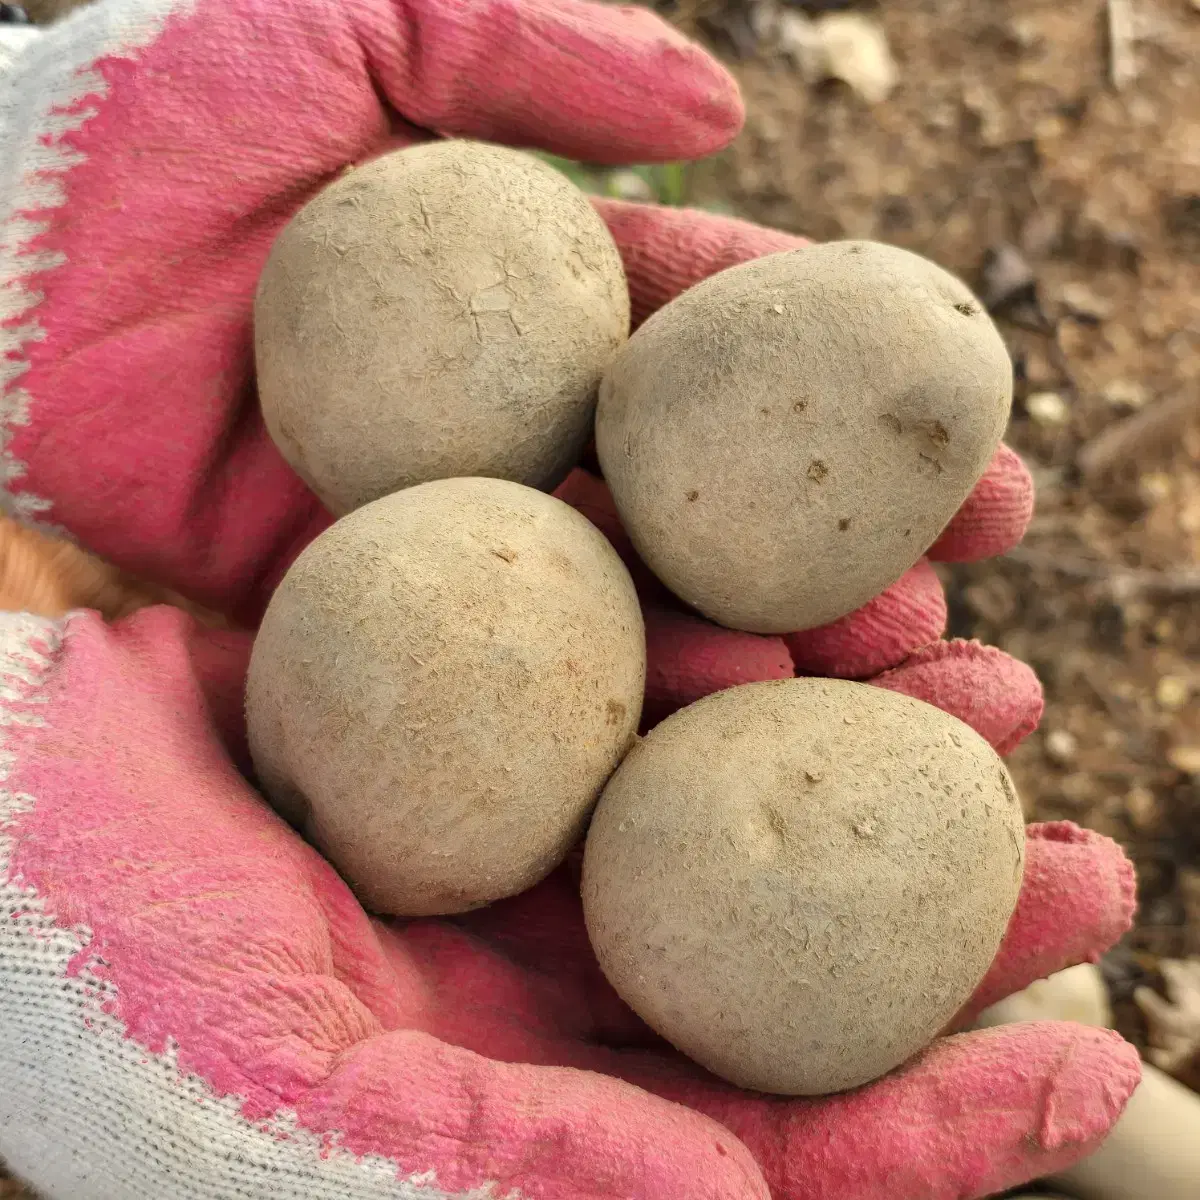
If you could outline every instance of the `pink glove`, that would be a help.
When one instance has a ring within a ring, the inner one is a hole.
[[[329,518],[280,457],[264,430],[252,387],[250,320],[253,288],[272,239],[302,201],[347,164],[418,136],[420,128],[524,144],[600,162],[690,157],[718,149],[735,135],[742,117],[736,86],[719,66],[643,10],[592,7],[574,0],[368,0],[332,7],[313,0],[107,0],[42,35],[8,71],[8,127],[0,130],[0,195],[6,216],[0,275],[5,291],[6,433],[3,485],[17,514],[56,525],[111,562],[253,625],[274,582]],[[864,611],[829,628],[788,639],[789,658],[803,671],[866,678],[902,664],[916,693],[955,712],[988,701],[977,725],[1004,750],[1036,725],[1042,699],[1031,674],[995,652],[924,646],[942,633],[945,605],[932,572],[918,567]],[[601,202],[628,269],[635,321],[714,270],[800,242],[791,236],[704,214]],[[996,554],[1020,540],[1032,504],[1029,477],[1014,454],[1005,450],[931,553],[956,560]],[[744,637],[695,655],[708,683],[762,676],[762,669],[729,657],[752,645]],[[787,664],[777,640],[750,656]]]
[[[206,1198],[527,1197],[531,1200],[953,1200],[983,1196],[1064,1166],[1097,1145],[1139,1079],[1137,1053],[1112,1033],[1066,1023],[1020,1025],[945,1037],[900,1071],[851,1094],[795,1101],[736,1091],[683,1060],[638,1021],[604,982],[585,939],[576,881],[568,866],[527,894],[455,921],[371,922],[330,867],[273,814],[233,767],[219,731],[236,732],[249,636],[204,632],[177,610],[153,608],[109,629],[90,613],[60,623],[0,614],[0,725],[6,774],[0,816],[0,1155],[52,1199]],[[996,961],[964,1016],[1058,967],[1095,955],[1127,928],[1132,904],[1131,868],[1111,841],[1066,825],[1031,827],[1024,892]]]
[[[657,580],[637,556],[603,480],[579,468],[555,492],[604,531],[630,569],[642,599],[647,635],[647,680],[642,729],[648,729],[678,709],[712,692],[742,683],[807,674],[863,679],[934,704],[971,725],[1004,755],[1036,728],[1042,712],[1042,691],[1036,676],[1027,666],[1000,651],[972,642],[939,640],[946,624],[946,604],[940,582],[927,560],[920,561],[892,587],[858,611],[827,626],[783,637],[762,636],[719,628],[683,606]],[[957,540],[959,554],[979,548],[981,558],[1021,539],[1031,506],[1032,489],[1020,459],[1003,446],[984,479],[932,552]]]

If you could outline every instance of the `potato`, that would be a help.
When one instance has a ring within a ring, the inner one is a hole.
[[[337,865],[368,909],[402,916],[462,912],[520,891],[544,877],[578,840],[598,794],[636,734],[645,674],[644,634],[638,601],[628,572],[603,535],[566,504],[519,484],[485,478],[429,482],[373,503],[338,521],[303,552],[274,593],[253,648],[246,702],[250,746],[261,783],[277,805]]]
[[[585,844],[583,890],[586,924],[602,969],[616,990],[646,1022],[692,1059],[736,1085],[781,1094],[820,1094],[851,1088],[881,1076],[927,1045],[970,997],[995,955],[1017,900],[1025,858],[1020,802],[1003,763],[977,733],[939,710],[894,692],[845,681],[796,679],[743,685],[712,695],[669,717],[632,750],[602,793]]]
[[[625,527],[646,563],[676,594],[717,623],[756,633],[792,632],[825,624],[861,606],[899,578],[935,540],[985,469],[1005,428],[1011,401],[1011,364],[996,327],[965,286],[939,267],[902,249],[849,240],[776,254],[722,272],[687,291],[648,320],[620,351],[602,382],[596,425],[598,455]]]
[[[621,261],[607,228],[580,191],[552,167],[515,150],[461,141],[439,141],[388,154],[346,174],[314,197],[286,226],[270,252],[254,305],[259,395],[267,428],[285,458],[333,512],[342,514],[393,491],[430,480],[458,476],[505,477],[549,492],[569,473],[589,435],[599,378],[614,352],[629,334],[629,299]]]

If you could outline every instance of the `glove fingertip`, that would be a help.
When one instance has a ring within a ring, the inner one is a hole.
[[[921,560],[885,591],[858,610],[824,626],[784,636],[798,673],[850,679],[866,679],[898,665],[917,649],[943,636],[948,616],[945,595],[936,573],[927,560]]]
[[[804,1181],[803,1195],[853,1195],[871,1200],[919,1196],[937,1200],[991,1196],[1073,1164],[1094,1150],[1117,1121],[1141,1076],[1137,1051],[1112,1031],[1062,1021],[1011,1025],[940,1038],[915,1059],[869,1087],[829,1097],[804,1113],[804,1141],[789,1148],[786,1181]]]
[[[1046,1097],[1036,1110],[1037,1122],[1030,1134],[1039,1155],[1038,1175],[1061,1170],[1094,1151],[1116,1123],[1141,1079],[1141,1060],[1136,1048],[1115,1031],[1067,1022],[1039,1022],[1009,1028],[1025,1031],[1021,1050],[1026,1054],[1035,1039],[1045,1044],[1041,1055],[1046,1082]]]
[[[1084,961],[1095,961],[1130,929],[1136,907],[1136,879],[1132,863],[1114,840],[1068,822],[1029,825],[1026,834],[1026,861],[1020,897],[994,962],[955,1022],[959,1028],[994,1003],[1058,971]]]
[[[1004,554],[1021,542],[1032,518],[1035,498],[1032,477],[1022,458],[1002,442],[983,476],[927,554],[931,560],[949,562],[973,562]]]
[[[643,607],[647,638],[647,677],[642,726],[648,729],[679,709],[717,691],[747,683],[791,678],[795,672],[784,639],[723,629],[689,613],[674,611],[649,603]]]
[[[1107,902],[1099,905],[1099,912],[1108,914],[1105,927],[1097,933],[1096,943],[1090,950],[1093,961],[1118,941],[1131,927],[1137,908],[1137,882],[1135,868],[1123,849],[1116,841],[1096,831],[1082,828],[1069,821],[1034,823],[1027,828],[1027,841],[1031,848],[1037,843],[1039,858],[1054,863],[1059,880],[1057,887],[1070,896],[1090,895],[1107,897]]]
[[[1039,724],[1044,706],[1043,689],[1031,667],[997,649],[975,641],[957,640],[935,642],[916,651],[899,666],[872,679],[871,684],[897,691],[935,706],[969,724],[1002,755],[1010,754]]]
[[[629,282],[633,327],[688,288],[723,269],[772,253],[803,248],[810,243],[805,239],[739,219],[692,209],[635,203],[605,198],[593,198],[593,204],[610,229],[621,255]]]

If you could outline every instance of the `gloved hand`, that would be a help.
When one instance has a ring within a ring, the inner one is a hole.
[[[54,1196],[411,1195],[419,1178],[433,1197],[494,1184],[533,1196],[766,1196],[980,1196],[1083,1154],[1108,1127],[1137,1077],[1131,1051],[1109,1035],[1052,1027],[948,1038],[906,1070],[850,1096],[795,1103],[736,1093],[676,1058],[638,1024],[595,973],[568,871],[523,897],[456,922],[370,923],[329,869],[267,811],[236,771],[245,637],[201,632],[179,615],[155,609],[110,630],[86,616],[66,629],[20,617],[4,620],[7,789],[0,798],[0,1079],[0,1153]],[[5,408],[4,485],[19,516],[61,526],[120,567],[252,622],[289,561],[329,520],[266,439],[253,398],[250,297],[271,240],[292,211],[345,165],[428,130],[526,144],[598,162],[693,157],[724,145],[741,122],[735,88],[720,68],[644,12],[527,0],[373,0],[330,8],[306,0],[106,0],[42,34],[1,80],[0,183]],[[1032,832],[1025,894],[979,1004],[1110,944],[1129,921],[1130,869],[1111,843],[1053,826]],[[711,271],[796,242],[787,236],[702,214],[602,204],[627,265],[637,318]],[[1030,718],[1037,692],[1011,686],[1011,662],[968,649],[932,652],[957,673],[909,660],[913,692],[990,720],[998,698]],[[994,553],[1017,538],[1029,511],[1028,477],[1004,453],[938,545],[952,557]],[[885,599],[845,624],[847,644],[891,645],[845,673],[871,675],[939,632]]]
[[[589,518],[607,536],[629,568],[641,597],[647,637],[647,678],[642,727],[648,729],[679,708],[723,688],[749,682],[812,675],[864,680],[934,704],[974,727],[1000,754],[1007,754],[1037,726],[1042,710],[1041,686],[1030,668],[1000,651],[974,642],[941,640],[948,612],[940,581],[927,559],[922,559],[891,587],[859,610],[823,627],[776,638],[720,628],[689,610],[663,587],[638,557],[603,479],[579,468],[554,493]],[[1003,445],[984,478],[929,555],[984,557],[1021,540],[1033,496],[1027,473],[1015,454]]]
[[[718,65],[646,12],[554,0],[365,0],[333,7],[310,0],[106,0],[43,32],[6,73],[0,184],[6,231],[0,258],[7,321],[0,325],[6,404],[3,486],[13,513],[61,527],[114,565],[252,625],[283,570],[329,519],[268,441],[253,392],[250,317],[253,288],[270,244],[292,211],[347,164],[432,131],[530,145],[597,162],[688,158],[721,148],[740,128],[741,108],[735,85]],[[1042,701],[1031,674],[995,652],[935,644],[946,619],[940,585],[924,563],[857,617],[788,640],[697,645],[697,628],[666,617],[662,673],[705,676],[703,687],[790,669],[865,678],[907,662],[905,687],[962,715],[1004,750],[1036,724]],[[635,322],[708,273],[799,242],[791,236],[700,213],[600,202],[628,267]],[[1005,449],[931,554],[950,560],[1000,553],[1020,538],[1032,506],[1029,478],[1016,456]],[[650,713],[670,709],[651,694]],[[676,662],[686,648],[696,668]],[[678,694],[695,698],[696,679]]]
[[[155,607],[109,627],[87,612],[60,622],[0,613],[0,726],[6,775],[0,813],[0,1155],[54,1200],[529,1196],[546,1200],[956,1200],[989,1194],[1064,1166],[1096,1146],[1139,1079],[1136,1052],[1111,1032],[1065,1023],[1019,1025],[944,1037],[903,1069],[853,1093],[806,1101],[739,1092],[682,1059],[638,1021],[606,984],[588,947],[570,864],[524,895],[455,920],[370,921],[329,866],[276,817],[238,773],[241,688],[250,635],[203,630],[178,610]],[[1108,946],[1127,926],[1132,904],[1130,866],[1110,841],[1067,825],[1031,827],[1024,890],[1001,951],[962,1019],[1011,991]]]

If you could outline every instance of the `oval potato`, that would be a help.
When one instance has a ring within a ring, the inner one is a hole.
[[[595,430],[600,461],[625,527],[645,562],[678,596],[718,623],[756,633],[792,632],[825,624],[863,605],[899,578],[932,544],[985,470],[1007,425],[1013,375],[1006,349],[990,318],[961,281],[907,250],[850,240],[775,254],[724,271],[690,289],[650,318],[618,353],[602,383]]]
[[[604,790],[590,825],[584,856],[583,897],[587,928],[604,973],[621,996],[647,1023],[692,1059],[739,1086],[783,1094],[822,1094],[865,1084],[904,1062],[937,1035],[974,991],[997,951],[1018,898],[1024,863],[1024,826],[1019,801],[1004,764],[976,732],[932,706],[870,685],[814,679],[746,684],[712,695],[669,717],[632,750]]]
[[[572,468],[590,432],[597,385],[612,355],[629,333],[629,299],[621,261],[609,231],[586,198],[562,174],[531,156],[506,148],[461,141],[436,141],[384,155],[340,177],[307,203],[278,236],[260,280],[255,307],[255,345],[260,399],[267,428],[284,457],[333,512],[342,514],[383,495],[432,479],[491,475],[551,491]]]
[[[332,860],[370,910],[402,916],[460,912],[526,889],[547,874],[579,839],[596,796],[635,736],[645,681],[645,645],[639,604],[627,570],[602,534],[566,504],[522,485],[489,479],[457,479],[424,484],[370,504],[334,524],[307,547],[285,576],[271,601],[254,645],[248,678],[246,709],[251,750],[261,782],[280,810]]]

